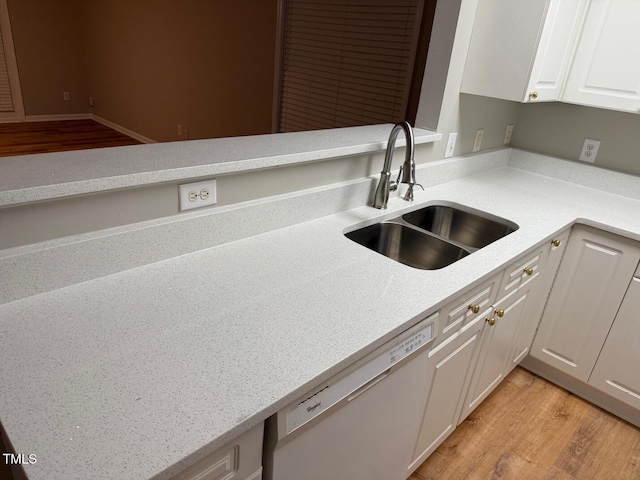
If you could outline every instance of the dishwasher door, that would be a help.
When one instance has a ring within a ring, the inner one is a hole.
[[[435,339],[437,313],[397,337],[365,358],[268,419],[265,443],[264,476],[265,480],[406,480],[423,412],[427,382],[428,347]]]

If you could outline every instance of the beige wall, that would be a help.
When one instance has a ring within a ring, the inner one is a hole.
[[[553,102],[541,104],[525,104],[521,106],[512,142],[513,147],[525,149],[548,155],[578,161],[585,138],[601,141],[595,165],[600,167],[640,176],[640,115],[568,104]]]
[[[85,60],[84,39],[86,23],[84,10],[85,0],[8,0],[8,5],[23,98],[26,115],[76,114],[89,112],[88,101],[87,64]],[[63,100],[64,91],[70,92],[70,101]]]
[[[96,98],[95,114],[140,134],[158,141],[179,140],[177,124],[189,129],[189,139],[265,133],[270,133],[275,55],[277,4],[275,0],[212,1],[186,0],[178,2],[171,0],[93,0],[88,2],[87,33],[91,95]]]
[[[26,114],[39,115],[92,113],[146,137],[159,141],[187,139],[177,135],[177,123],[189,130],[189,138],[207,138],[266,133],[270,133],[275,56],[277,0],[245,0],[238,2],[227,0],[73,0],[8,0]],[[89,97],[95,97],[95,110],[89,108]],[[71,101],[63,101],[63,91],[70,92]]]

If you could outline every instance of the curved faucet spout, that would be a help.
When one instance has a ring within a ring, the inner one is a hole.
[[[413,200],[413,186],[417,184],[415,177],[414,144],[415,144],[413,130],[408,122],[404,121],[395,125],[391,131],[385,155],[385,159],[379,182],[375,194],[373,207],[381,209],[386,209],[390,191],[394,191],[397,187],[397,183],[404,183],[410,186],[404,198],[408,201]],[[405,160],[400,169],[397,181],[393,182],[389,180],[390,174],[390,170],[397,137],[401,130],[404,132],[406,140],[406,147]]]

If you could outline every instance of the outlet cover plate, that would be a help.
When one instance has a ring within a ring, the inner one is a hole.
[[[478,129],[476,133],[476,137],[475,138],[473,147],[472,152],[478,152],[481,148],[483,138],[484,134],[484,129]]]
[[[449,133],[446,147],[444,155],[444,158],[449,158],[453,156],[454,151],[457,138],[457,132],[452,132],[454,133]]]
[[[584,142],[579,159],[579,160],[591,163],[595,162],[600,144],[600,141],[586,138]]]
[[[179,186],[179,210],[182,211],[198,208],[215,204],[217,201],[216,178],[210,180],[180,185]]]

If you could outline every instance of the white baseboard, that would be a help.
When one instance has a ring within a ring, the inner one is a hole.
[[[82,120],[91,119],[91,113],[80,113],[78,114],[64,114],[42,115],[26,115],[24,121],[27,122],[36,122],[53,121],[76,120]]]
[[[153,143],[157,143],[157,141],[144,136],[108,120],[91,113],[81,113],[77,114],[65,114],[43,115],[25,115],[24,122],[64,121],[65,120],[84,120],[91,119],[108,127],[146,144]],[[23,121],[21,120],[13,120],[16,121]]]
[[[106,126],[135,139],[147,144],[153,143],[157,143],[157,141],[139,134],[133,131],[119,125],[94,114],[90,114],[89,118]]]

